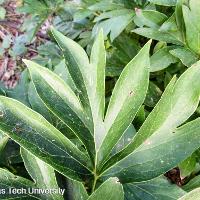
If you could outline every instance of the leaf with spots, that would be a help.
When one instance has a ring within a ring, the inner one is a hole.
[[[39,113],[48,121],[64,134],[66,137],[70,138],[74,138],[75,136],[74,132],[70,129],[52,112],[48,108],[39,96],[37,92],[33,83],[34,82],[30,82],[28,92],[28,98],[32,109]]]
[[[198,62],[195,64],[184,73],[182,75],[177,82],[174,77],[167,87],[162,96],[160,100],[157,104],[153,110],[148,116],[131,143],[124,149],[108,161],[107,165],[111,165],[117,161],[127,156],[141,145],[146,143],[148,145],[148,138],[152,135],[167,135],[173,132],[179,126],[185,122],[195,111],[197,107],[199,102],[200,90],[200,78],[199,80],[200,72],[200,62]]]
[[[125,184],[123,185],[125,196],[125,200],[132,200],[130,199],[139,200],[161,200],[159,199],[166,200],[174,200],[179,198],[186,194],[186,192],[176,185],[175,184],[171,184],[165,177],[158,177],[158,178],[144,182],[138,183],[131,183]]]
[[[105,122],[105,132],[100,135],[97,145],[98,153],[98,161],[100,165],[108,156],[113,148],[119,140],[125,131],[131,123],[143,102],[145,98],[148,87],[149,79],[149,69],[150,65],[149,56],[150,42],[148,42],[143,48],[136,56],[136,57],[132,59],[124,69],[117,82],[114,88],[108,107],[104,122]]]
[[[58,118],[68,127],[69,133],[73,133],[82,141],[91,157],[94,156],[94,141],[92,133],[93,128],[90,123],[91,121],[89,117],[85,114],[84,109],[81,103],[78,98],[73,91],[59,76],[47,69],[31,61],[25,60],[25,62],[28,67],[31,77],[37,92],[39,96],[50,111]]]
[[[103,176],[109,177],[115,176],[119,178],[121,183],[125,183],[146,181],[154,178],[159,176],[173,168],[183,160],[190,156],[194,151],[198,149],[200,145],[200,141],[198,139],[200,136],[199,127],[200,129],[200,118],[197,119],[182,126],[176,129],[172,132],[167,133],[163,131],[162,132],[158,132],[150,137],[141,145],[134,151],[126,157],[109,168],[103,173]]]
[[[6,97],[0,96],[0,109],[3,114],[0,121],[0,130],[10,137],[24,148],[37,157],[51,166],[56,170],[68,177],[72,178],[76,180],[81,180],[82,176],[90,176],[91,163],[89,158],[82,152],[68,139],[44,118],[39,114],[35,112],[21,103],[15,100]]]

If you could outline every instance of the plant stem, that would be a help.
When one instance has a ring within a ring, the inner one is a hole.
[[[94,180],[92,190],[92,194],[95,190],[96,184],[98,179],[98,175],[97,177],[95,173],[94,175]]]

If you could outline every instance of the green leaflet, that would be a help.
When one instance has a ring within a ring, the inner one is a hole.
[[[199,18],[200,20],[200,2],[195,0],[189,0],[189,7],[191,11],[192,22],[193,22],[199,31],[200,31]],[[188,2],[185,0],[184,0],[184,1]]]
[[[124,184],[123,186],[125,194],[125,200],[132,200],[130,199],[139,200],[174,200],[179,198],[186,194],[182,189],[174,184],[172,184],[168,181],[167,181],[165,177],[158,177],[158,178],[144,182],[138,183],[134,183]]]
[[[101,13],[101,14],[94,19],[94,22],[96,22],[106,19],[116,17],[120,15],[125,15],[130,13],[131,11],[132,13],[132,10],[126,9],[122,8],[124,9],[118,9],[106,12]]]
[[[166,68],[169,66],[170,66],[170,64],[178,62],[178,59],[171,54],[169,52],[171,48],[169,47],[165,47],[163,48],[162,48],[155,53],[151,56],[150,61],[151,65],[150,70],[152,72],[158,71]]]
[[[4,133],[0,131],[0,157],[1,155],[1,154],[5,147],[8,141],[9,137],[3,134]]]
[[[196,109],[198,105],[199,101],[200,91],[200,82],[199,78],[200,72],[200,63],[198,62],[193,66],[183,73],[176,83],[172,80],[156,106],[150,114],[138,132],[136,136],[133,141],[134,146],[137,147],[145,141],[150,135],[159,133],[160,132],[164,132],[169,133],[173,131],[177,127],[187,120]],[[193,77],[194,82],[189,81]]]
[[[110,166],[119,160],[127,156],[136,149],[142,144],[148,143],[148,138],[152,135],[159,135],[159,134],[163,135],[171,133],[175,130],[174,129],[180,125],[189,118],[191,114],[195,111],[199,103],[200,89],[199,87],[200,83],[199,77],[200,73],[200,67],[199,62],[190,68],[180,77],[176,83],[174,79],[170,82],[163,94],[160,100],[153,110],[149,115],[136,135],[131,143],[123,150],[111,158],[107,163],[104,168]],[[191,78],[196,81],[191,82]]]
[[[79,182],[72,180],[68,180],[67,183],[68,188],[67,191],[67,198],[71,200],[87,200],[89,196],[88,195],[86,190],[84,186],[81,182]]]
[[[138,29],[134,29],[133,32],[137,34],[141,35],[145,37],[150,38],[155,40],[164,41],[168,43],[171,43],[179,45],[183,45],[183,44],[180,38],[177,38],[177,35],[176,35],[172,33],[164,32],[163,30],[163,32],[156,29],[148,28],[136,28]]]
[[[136,15],[134,19],[134,23],[135,22],[137,26],[141,27],[146,26],[152,28],[159,28],[159,26],[163,23],[164,23],[165,20],[167,20],[167,16],[164,14],[154,10],[146,10],[136,9]]]
[[[195,189],[200,187],[200,175],[195,176],[193,179],[192,179],[185,185],[183,187],[184,190],[188,192],[189,192]]]
[[[198,59],[198,55],[191,51],[191,50],[187,48],[183,48],[179,47],[181,48],[177,48],[169,51],[171,54],[181,60],[181,61],[185,66],[189,67],[191,66],[198,61],[199,57]]]
[[[199,5],[200,7],[199,1],[190,0],[191,11],[187,6],[183,5],[183,15],[185,23],[186,31],[186,39],[188,47],[195,52],[195,53],[200,54],[200,28],[199,24],[200,14]]]
[[[162,92],[158,86],[156,85],[151,81],[150,80],[148,89],[144,103],[146,106],[151,107],[155,107],[155,106],[159,100],[162,94]]]
[[[45,163],[30,153],[26,150],[22,148],[21,149],[21,153],[26,169],[27,170],[29,174],[35,182],[37,188],[46,189],[58,189],[58,186],[57,181],[55,175],[54,169],[50,166]],[[63,196],[60,194],[55,194],[57,193],[53,194],[41,194],[41,195],[43,199],[54,200],[64,200]]]
[[[105,73],[106,57],[106,53],[104,45],[104,38],[102,29],[96,39],[92,48],[90,60],[93,69],[90,73],[92,74],[91,79],[91,83],[94,89],[92,91],[91,96],[91,104],[93,117],[94,127],[94,131],[95,145],[99,144],[98,143],[99,138],[102,134],[102,130],[104,130],[103,123],[105,108]]]
[[[4,83],[0,83],[0,87],[2,91],[2,94],[11,98],[13,98],[19,101],[28,106],[31,106],[29,105],[28,94],[28,84],[30,80],[29,80],[30,78],[29,77],[28,70],[24,70],[21,75],[20,78],[20,79],[16,87],[12,89],[11,87],[11,89],[7,89],[3,84]]]
[[[93,11],[92,11],[88,9],[81,9],[77,11],[74,15],[74,21],[78,21],[82,20],[87,17],[93,14]]]
[[[115,176],[119,178],[121,183],[125,183],[146,181],[159,176],[164,173],[176,166],[180,162],[185,159],[192,154],[195,150],[199,148],[200,142],[198,139],[200,136],[199,130],[200,126],[200,118],[186,124],[170,133],[162,132],[155,134],[150,137],[138,148],[126,157],[111,167],[102,174],[106,177],[111,177]]]
[[[183,179],[184,178],[190,175],[195,169],[196,163],[197,165],[196,155],[194,152],[193,154],[179,164],[178,166],[180,170],[180,175]]]
[[[61,77],[70,87],[73,91],[76,91],[76,87],[73,81],[66,65],[65,60],[64,58],[59,64],[55,66],[54,73],[55,73]]]
[[[89,7],[90,10],[95,11],[106,11],[110,10],[119,9],[123,8],[123,5],[121,4],[114,3],[110,0],[104,0],[102,1],[101,1],[97,3],[90,6]]]
[[[102,30],[101,30],[94,43],[92,48],[90,60],[93,70],[89,73],[92,73],[91,77],[92,77],[91,83],[93,87],[91,102],[93,117],[93,121],[94,119],[95,126],[99,123],[103,121],[104,116],[105,102],[105,73],[106,57],[106,53],[104,43],[104,39]]]
[[[175,6],[177,1],[178,0],[147,0],[150,2],[154,4],[166,6]]]
[[[129,144],[135,135],[136,134],[136,130],[134,126],[131,123],[130,125],[126,130],[123,135],[112,150],[112,155],[113,155],[122,150],[125,146]]]
[[[136,114],[143,102],[145,98],[148,86],[149,80],[149,69],[150,65],[149,58],[149,54],[150,42],[148,42],[138,54],[135,58],[130,61],[121,74],[114,88],[109,104],[106,115],[104,120],[105,126],[105,132],[101,134],[98,140],[97,146],[98,152],[98,156],[97,156],[99,166],[105,160],[110,153],[112,149],[130,124],[134,118]]]
[[[92,194],[87,200],[102,200],[106,199],[113,200],[124,200],[124,194],[122,185],[119,182],[117,178],[111,178],[106,181],[95,191]]]
[[[194,190],[180,198],[177,200],[199,200],[200,196],[200,188],[198,188]]]
[[[76,180],[80,180],[82,175],[89,175],[90,171],[86,168],[90,168],[90,162],[88,157],[83,153],[69,140],[60,132],[50,124],[39,114],[33,111],[19,102],[15,100],[6,97],[0,96],[0,109],[2,114],[0,124],[0,129],[3,131],[15,141],[21,145],[24,148],[29,151],[33,154],[56,169],[56,170],[65,175]]]
[[[113,42],[115,38],[119,36],[123,31],[132,21],[135,14],[134,12],[130,12],[127,14],[117,15],[117,16],[107,19],[95,24],[92,31],[93,36],[95,36],[99,31],[99,30],[103,29],[104,34],[105,38],[110,32],[110,38],[112,42]]]
[[[176,19],[175,14],[171,14],[173,15],[167,19],[159,28],[159,31],[163,32],[167,32],[165,33],[169,32],[175,36],[179,38],[180,36],[182,42],[182,38],[183,39],[181,34],[180,33],[176,23]]]
[[[94,154],[94,149],[95,151],[93,135],[91,133],[93,128],[88,128],[90,121],[89,117],[85,115],[83,108],[79,100],[75,94],[67,84],[58,76],[54,73],[47,69],[33,62],[27,60],[23,62],[25,62],[30,72],[32,80],[39,96],[48,108],[51,111],[64,123],[68,126],[69,132],[73,132],[83,143],[86,147],[88,152],[92,157]]]
[[[175,9],[175,13],[176,23],[178,28],[181,33],[183,40],[184,42],[185,40],[185,26],[184,22],[183,15],[182,7],[183,3],[187,2],[187,0],[177,0],[176,8]]]
[[[91,120],[91,113],[90,100],[92,90],[92,86],[91,79],[92,79],[91,72],[93,70],[92,65],[90,65],[88,57],[86,53],[82,47],[72,40],[66,37],[61,33],[53,28],[52,29],[52,33],[58,44],[62,50],[65,57],[65,60],[70,74],[76,86],[79,97],[84,108],[87,113],[88,116]]]
[[[35,110],[35,111],[39,113],[48,121],[64,134],[65,136],[69,138],[73,138],[75,137],[74,132],[70,129],[55,115],[49,110],[39,96],[37,92],[33,83],[32,81],[29,85],[28,95],[29,101],[31,105],[31,108]]]
[[[1,200],[15,199],[26,200],[37,200],[37,199],[41,200],[42,199],[38,196],[40,195],[30,194],[9,194],[9,188],[13,188],[20,189],[24,188],[25,189],[28,191],[29,188],[34,188],[34,183],[29,180],[25,179],[21,177],[18,177],[14,175],[8,171],[0,168],[0,187],[1,189],[5,189],[5,194],[1,193],[0,196],[1,196]]]

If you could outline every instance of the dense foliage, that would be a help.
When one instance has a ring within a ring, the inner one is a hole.
[[[4,23],[7,19],[6,10],[7,1],[2,0],[0,8],[0,27],[2,31],[1,60],[8,58],[16,61],[15,71],[21,72],[20,80],[15,88],[9,88],[1,84],[0,112],[0,189],[21,188],[66,189],[64,195],[55,193],[49,194],[18,194],[0,193],[0,199],[46,199],[99,200],[104,199],[123,200],[156,199],[160,200],[185,199],[199,199],[200,177],[200,170],[199,166],[200,158],[200,130],[199,108],[200,92],[200,65],[199,58],[200,52],[199,37],[200,3],[195,0],[111,0],[107,1],[101,0],[66,1],[62,0],[29,0],[19,1],[17,10],[24,18],[19,35],[13,35],[4,27]],[[164,175],[172,169],[180,171],[176,180],[168,180]],[[33,47],[35,53],[30,55],[30,51]]]

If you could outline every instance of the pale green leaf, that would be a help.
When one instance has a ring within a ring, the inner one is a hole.
[[[170,17],[160,26],[159,31],[164,32],[169,32],[173,33],[174,32],[175,34],[175,31],[177,35],[180,35],[181,40],[182,38],[182,37],[178,29],[176,22],[175,14],[174,14]]]
[[[179,47],[181,48],[177,48],[169,51],[171,54],[181,60],[181,61],[185,66],[189,67],[198,61],[199,57],[198,59],[198,55],[197,55],[189,49],[187,48],[183,48]]]
[[[146,26],[152,28],[159,28],[162,23],[166,20],[167,20],[167,16],[164,14],[154,10],[146,10],[136,9],[136,15],[134,19],[134,23],[135,22],[137,26],[141,27]]]
[[[93,89],[92,93],[91,104],[94,122],[95,123],[95,127],[101,120],[102,122],[104,117],[105,101],[105,73],[106,57],[106,53],[104,43],[103,33],[102,30],[101,30],[96,39],[92,48],[90,60],[93,70],[89,73],[92,73],[92,81]]]
[[[136,28],[138,29],[134,29],[133,32],[137,34],[141,35],[145,37],[150,38],[155,40],[164,41],[168,43],[171,43],[179,45],[183,45],[183,41],[182,43],[180,36],[175,33],[165,32],[163,30],[163,32],[156,29],[148,28]]]
[[[35,111],[39,113],[56,128],[62,132],[66,137],[70,138],[74,138],[75,136],[74,132],[70,129],[55,115],[47,108],[45,104],[41,99],[38,94],[33,83],[31,82],[29,85],[28,95],[29,101],[31,105],[31,108],[35,110]]]
[[[76,91],[76,87],[72,79],[67,67],[64,58],[59,64],[55,66],[54,73],[55,73],[61,77],[71,88],[74,91]]]
[[[90,16],[90,15],[94,12],[88,9],[80,9],[82,10],[78,10],[74,15],[74,21],[79,21],[84,19],[85,18]]]
[[[8,141],[9,137],[3,134],[4,133],[0,131],[0,157],[1,155],[1,154],[5,147]]]
[[[181,76],[176,83],[172,80],[163,94],[160,100],[154,109],[150,114],[138,132],[132,144],[134,144],[133,146],[137,147],[145,141],[150,135],[155,134],[162,133],[169,133],[173,131],[177,127],[187,120],[196,109],[198,105],[199,101],[200,91],[200,78],[199,80],[200,72],[200,63],[198,62],[195,64],[184,73]],[[194,80],[191,83],[191,77]]]
[[[110,37],[111,41],[112,41],[121,34],[124,29],[128,26],[133,19],[134,15],[135,15],[133,11],[133,13],[129,12],[128,14],[121,15],[107,19],[96,24],[95,25],[92,31],[94,36],[95,35],[99,32],[99,30],[103,29],[103,31],[105,38],[110,32]]]
[[[112,150],[112,154],[115,154],[120,151],[131,142],[131,141],[135,135],[136,134],[136,130],[133,125],[134,124],[130,124],[130,125],[126,130],[123,135],[115,146]]]
[[[175,6],[177,1],[178,0],[147,0],[150,2],[154,4],[166,6]]]
[[[184,22],[183,15],[182,7],[183,3],[187,2],[189,0],[177,0],[177,2],[175,10],[175,18],[177,26],[182,35],[183,40],[185,41],[185,26]]]
[[[115,17],[128,14],[131,12],[133,12],[132,10],[126,9],[122,8],[124,9],[118,9],[106,12],[101,13],[99,16],[95,17],[94,22],[96,22],[106,19]]]
[[[187,44],[191,50],[193,50],[195,53],[200,54],[200,31],[197,26],[197,24],[193,21],[192,12],[188,7],[183,5],[183,14],[185,23],[186,31],[186,40]]]
[[[169,52],[171,48],[169,47],[166,47],[162,48],[152,55],[150,59],[151,66],[150,68],[150,72],[153,72],[162,70],[168,67],[173,63],[179,62],[178,61],[178,59],[171,54]]]
[[[123,8],[123,5],[122,4],[112,3],[113,2],[109,0],[109,1],[107,0],[105,1],[101,1],[88,7],[89,10],[96,11],[107,11],[112,10],[119,9]]]
[[[200,198],[200,188],[198,188],[194,190],[180,198],[177,200],[199,200]]]

